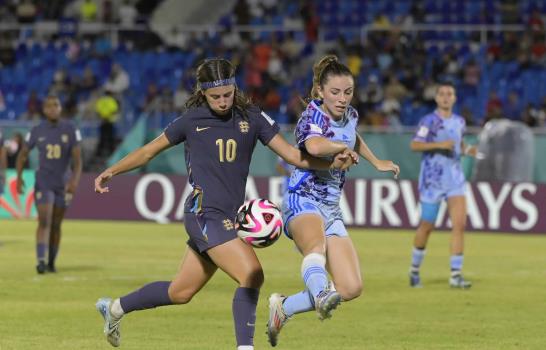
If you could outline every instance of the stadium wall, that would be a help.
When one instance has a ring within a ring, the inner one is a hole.
[[[96,175],[88,173],[83,175],[74,200],[67,213],[67,217],[73,219],[112,220],[146,220],[161,223],[183,220],[184,200],[191,189],[185,176],[177,175],[168,176],[158,173],[149,173],[144,175],[130,174],[115,177],[109,185],[111,191],[107,194],[99,195],[93,191],[93,181]],[[546,217],[538,214],[546,211],[546,185],[531,183],[501,183],[479,182],[468,184],[468,229],[478,231],[525,233],[546,233]],[[419,220],[419,208],[416,182],[411,180],[369,179],[349,179],[346,184],[340,205],[347,225],[354,227],[400,228],[409,229],[416,227]],[[15,173],[10,171],[0,211],[0,216],[4,218],[17,217],[35,217],[32,198],[32,172],[25,172],[27,187],[26,193],[19,196],[15,190]],[[264,197],[278,203],[282,200],[282,187],[284,179],[280,177],[249,177],[247,184],[247,198]],[[444,229],[449,228],[446,207],[441,206],[437,224]]]

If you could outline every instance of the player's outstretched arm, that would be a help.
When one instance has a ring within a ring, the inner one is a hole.
[[[449,140],[440,142],[424,142],[412,140],[410,144],[411,150],[417,152],[422,152],[438,150],[442,150],[453,151],[454,149],[455,143],[453,140]]]
[[[112,177],[132,170],[140,167],[146,164],[158,154],[171,146],[171,145],[164,133],[163,133],[157,137],[157,138],[145,145],[133,151],[116,163],[101,173],[95,180],[95,192],[102,193],[109,192],[109,188],[104,186]]]
[[[28,158],[29,150],[28,146],[25,144],[23,144],[22,148],[18,155],[16,160],[17,188],[18,193],[21,194],[24,192],[24,186],[25,186],[22,174],[24,166]]]
[[[273,137],[267,146],[287,162],[299,168],[324,170],[329,169],[339,169],[344,170],[356,163],[358,160],[358,156],[349,152],[341,152],[336,155],[332,161],[328,161],[316,158],[308,154],[303,153],[299,150],[287,142],[282,135],[278,134]]]
[[[389,160],[379,160],[367,145],[361,136],[357,133],[356,137],[355,150],[363,157],[369,162],[379,171],[391,171],[394,173],[394,177],[397,178],[400,172],[399,166],[393,162]]]

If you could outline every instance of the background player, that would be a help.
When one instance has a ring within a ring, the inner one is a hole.
[[[438,86],[435,98],[437,107],[434,112],[423,117],[418,126],[417,132],[411,144],[411,150],[423,153],[419,179],[419,188],[421,207],[421,220],[416,232],[409,276],[411,287],[421,287],[420,273],[420,267],[424,257],[426,245],[430,234],[434,227],[441,201],[446,199],[452,226],[451,249],[450,265],[451,269],[451,275],[449,279],[449,285],[454,288],[471,288],[471,282],[464,279],[461,273],[463,265],[464,233],[466,222],[465,178],[461,166],[461,156],[465,154],[475,156],[476,148],[472,146],[464,147],[463,138],[466,124],[463,117],[453,113],[453,107],[456,101],[456,94],[454,86],[450,83],[442,83]]]
[[[258,140],[268,147],[288,162],[303,168],[328,168],[334,165],[345,168],[351,165],[353,160],[346,155],[339,155],[335,164],[305,155],[285,141],[280,134],[278,125],[249,101],[235,83],[235,69],[229,61],[222,59],[210,59],[201,64],[196,71],[198,85],[186,104],[187,111],[168,126],[163,133],[154,140],[133,152],[103,172],[95,181],[95,190],[101,193],[108,192],[108,188],[103,186],[111,177],[142,166],[164,150],[184,142],[186,165],[193,190],[186,200],[184,224],[189,237],[189,248],[173,281],[159,281],[148,284],[136,291],[117,299],[101,298],[96,305],[105,320],[104,333],[112,346],[120,346],[120,322],[123,315],[133,311],[154,308],[159,306],[188,303],[210,279],[219,267],[239,284],[234,295],[232,307],[238,350],[253,349],[255,313],[260,288],[264,279],[262,268],[253,249],[237,238],[234,221],[238,207],[244,202],[246,181],[253,151]]]
[[[316,309],[321,320],[330,317],[331,310],[336,308],[342,298],[345,302],[361,295],[362,283],[360,268],[357,253],[343,223],[339,202],[345,178],[345,171],[336,170],[324,171],[310,171],[296,167],[291,176],[288,188],[283,203],[283,213],[287,235],[291,236],[304,258],[301,265],[301,273],[306,289],[299,293],[286,297],[276,293],[272,294],[269,300],[270,314],[267,328],[269,340],[272,346],[276,346],[280,329],[292,315]],[[338,61],[336,56],[329,55],[322,58],[313,68],[314,76],[310,102],[298,121],[295,133],[298,146],[314,156],[328,158],[337,153],[346,150],[355,150],[372,164],[378,171],[392,171],[397,176],[400,168],[390,160],[378,160],[357,132],[358,113],[350,104],[354,91],[354,79],[349,69]],[[330,273],[337,291],[329,286],[327,268]]]
[[[78,185],[82,170],[81,151],[80,143],[81,139],[80,133],[71,122],[60,119],[62,107],[58,97],[51,95],[44,100],[43,111],[46,119],[32,129],[27,135],[22,149],[17,158],[16,164],[17,176],[17,190],[21,195],[24,191],[24,181],[22,175],[24,165],[32,148],[37,147],[39,154],[39,163],[35,175],[34,197],[38,213],[38,226],[36,234],[37,273],[42,274],[47,271],[56,272],[55,261],[59,250],[61,235],[61,225],[66,210]],[[48,261],[46,267],[45,258],[46,249],[48,249]],[[72,172],[68,170],[71,163]]]

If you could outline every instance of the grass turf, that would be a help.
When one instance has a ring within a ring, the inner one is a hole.
[[[475,283],[470,291],[449,290],[447,282],[449,272],[448,233],[436,233],[432,236],[422,270],[423,289],[409,289],[407,277],[413,233],[408,231],[370,230],[350,230],[360,256],[365,288],[362,297],[338,307],[331,320],[319,322],[314,312],[298,315],[283,328],[277,349],[390,349],[543,349],[546,343],[544,324],[546,312],[546,235],[468,234],[464,275]],[[181,224],[162,225],[128,222],[65,221],[57,274],[37,275],[35,271],[34,242],[35,221],[2,221],[0,228],[0,350],[49,349],[110,349],[102,333],[102,319],[93,306],[98,297],[123,295],[151,281],[172,279],[185,249],[186,234]],[[126,316],[122,324],[122,349],[235,349],[231,304],[235,283],[219,271],[205,288],[188,305],[167,307],[133,313]],[[267,298],[271,292],[294,293],[303,288],[299,273],[301,259],[289,240],[284,237],[272,247],[257,251],[267,276],[258,307],[255,349],[270,349],[264,332],[267,319]]]

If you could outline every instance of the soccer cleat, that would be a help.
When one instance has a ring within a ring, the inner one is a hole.
[[[46,266],[44,261],[39,261],[36,267],[37,273],[40,274],[44,274],[46,271]]]
[[[96,308],[100,313],[105,321],[103,330],[108,342],[115,347],[120,347],[120,324],[121,318],[115,318],[110,311],[110,309],[112,302],[112,298],[100,298],[96,304]]]
[[[341,302],[341,295],[334,290],[326,289],[318,294],[318,295],[315,299],[315,306],[318,316],[321,321],[327,319],[331,317],[331,313]]]
[[[276,347],[278,340],[278,336],[282,328],[290,318],[284,313],[283,308],[283,302],[286,298],[286,297],[277,293],[273,293],[269,299],[269,319],[267,325],[267,330],[268,340],[272,347]]]
[[[422,285],[420,280],[420,276],[418,272],[410,272],[409,275],[409,279],[410,287],[415,288],[422,288]]]
[[[57,271],[56,268],[54,264],[48,264],[46,268],[47,272],[54,273],[58,272]]]
[[[465,280],[461,274],[457,274],[452,276],[451,276],[449,280],[449,284],[451,288],[467,289],[471,288],[472,284],[470,281]]]

